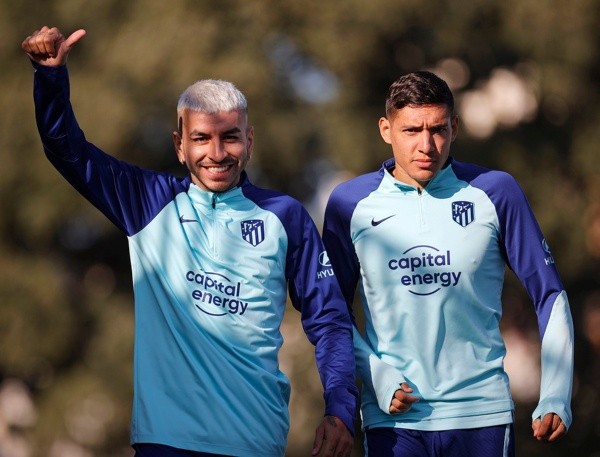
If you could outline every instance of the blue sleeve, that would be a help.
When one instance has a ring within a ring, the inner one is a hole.
[[[324,388],[325,414],[335,416],[342,420],[352,434],[354,431],[354,422],[356,418],[358,391],[355,382],[355,363],[352,345],[352,329],[351,320],[337,283],[331,271],[320,235],[312,219],[306,210],[299,202],[286,196],[265,199],[257,194],[262,191],[256,187],[255,194],[248,196],[260,206],[275,213],[284,225],[288,239],[288,246],[286,260],[286,275],[291,303],[301,314],[303,328],[310,342],[314,345],[317,368]]]
[[[514,179],[509,175],[502,173],[498,173],[498,184],[488,194],[494,203],[498,215],[500,226],[500,237],[506,260],[509,267],[517,276],[528,292],[535,306],[539,324],[540,336],[544,336],[554,301],[564,289],[548,246],[523,192]]]
[[[46,155],[50,161],[72,186],[108,217],[117,227],[130,236],[140,230],[179,192],[184,191],[189,185],[189,179],[180,180],[165,173],[157,173],[141,169],[114,158],[87,141],[76,120],[70,101],[69,79],[66,66],[48,67],[34,64],[34,97],[37,126]]]
[[[360,277],[360,264],[354,248],[350,232],[350,225],[353,213],[358,203],[370,193],[376,189],[381,179],[380,175],[382,171],[361,176],[350,181],[343,183],[336,187],[329,198],[325,212],[323,231],[323,241],[328,253],[336,276],[349,309],[352,309],[357,284]]]
[[[573,420],[570,407],[572,390],[574,359],[573,353],[574,339],[573,324],[568,299],[548,245],[545,240],[524,193],[515,180],[509,174],[498,172],[488,172],[481,174],[471,181],[472,185],[481,188],[488,194],[495,206],[498,215],[501,244],[507,263],[525,287],[535,306],[542,345],[542,357],[541,364],[542,372],[540,401],[533,415],[533,419],[551,412],[558,414],[568,428]]]

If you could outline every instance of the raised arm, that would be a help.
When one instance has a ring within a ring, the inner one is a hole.
[[[70,50],[86,33],[82,28],[65,38],[57,28],[43,27],[33,33],[22,42],[22,48],[31,59],[34,69],[34,100],[37,126],[45,153],[49,160],[71,185],[101,211],[120,229],[129,234],[137,233],[165,204],[173,199],[175,194],[185,190],[189,184],[189,179],[181,180],[166,173],[158,173],[137,167],[109,155],[87,140],[76,119],[70,100],[70,85],[66,63]]]

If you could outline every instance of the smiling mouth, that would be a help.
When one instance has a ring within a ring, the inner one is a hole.
[[[222,164],[217,166],[213,165],[200,165],[207,170],[207,172],[213,175],[220,175],[226,173],[232,168],[234,164],[232,163],[228,163],[230,164]]]
[[[227,171],[230,167],[232,165],[224,165],[220,166],[214,166],[206,167],[208,170],[209,171],[213,173],[221,173]]]

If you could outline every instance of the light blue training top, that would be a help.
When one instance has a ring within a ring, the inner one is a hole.
[[[75,119],[69,100],[69,83],[66,67],[35,66],[34,94],[38,127],[47,157],[68,181],[128,236],[135,300],[134,391],[131,443],[156,443],[194,451],[248,457],[283,457],[289,428],[289,379],[279,370],[278,354],[283,341],[280,329],[288,292],[294,307],[300,311],[302,324],[309,340],[316,346],[316,361],[324,388],[325,414],[339,417],[353,433],[357,398],[350,315],[328,262],[317,228],[302,205],[291,197],[251,185],[245,173],[239,186],[223,193],[206,192],[185,179],[141,169],[111,157],[86,140]]]
[[[448,163],[422,191],[398,181],[391,175],[395,162],[390,158],[379,171],[360,176],[338,186],[333,192],[327,205],[323,237],[333,267],[347,302],[351,306],[358,286],[366,323],[362,336],[355,327],[354,343],[358,369],[363,381],[362,412],[363,427],[398,427],[422,430],[460,429],[511,423],[514,407],[503,362],[506,352],[500,329],[502,310],[501,297],[506,264],[514,271],[532,298],[537,315],[541,340],[542,375],[540,401],[533,418],[553,412],[559,415],[568,428],[572,420],[570,407],[573,366],[573,326],[568,301],[550,251],[521,189],[510,175],[449,159]],[[407,413],[389,415],[389,406],[394,393],[405,380],[420,399]]]

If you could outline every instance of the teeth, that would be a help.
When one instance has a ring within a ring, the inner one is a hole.
[[[225,171],[230,167],[226,166],[222,166],[218,167],[208,167],[210,171],[216,173],[220,173]]]

